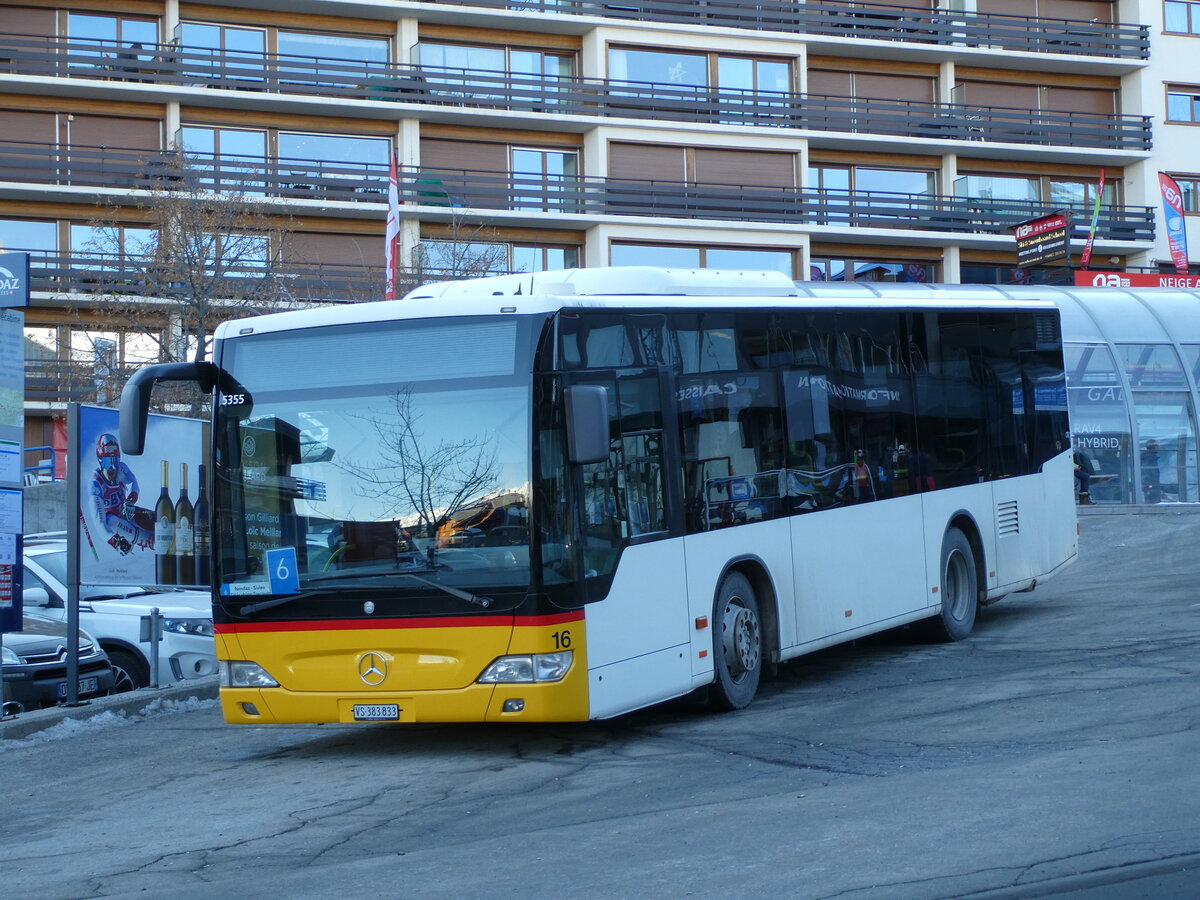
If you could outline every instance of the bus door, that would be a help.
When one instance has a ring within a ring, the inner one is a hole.
[[[669,441],[674,437],[664,430],[664,403],[668,383],[664,369],[648,366],[576,373],[566,383],[605,386],[609,400],[610,454],[607,461],[579,467],[577,489],[581,507],[584,581],[589,600],[603,600],[587,607],[589,669],[637,660],[624,668],[631,672],[645,668],[640,677],[653,677],[658,691],[677,678],[690,679],[686,658],[673,649],[689,642],[687,597],[682,541],[668,539],[679,529],[671,524],[678,516],[677,491],[664,476]],[[618,676],[592,686],[615,685],[625,679]]]

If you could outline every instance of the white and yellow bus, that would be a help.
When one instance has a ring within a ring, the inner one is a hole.
[[[122,400],[122,441],[127,452],[141,451],[146,403],[155,381],[192,379],[213,392],[213,604],[224,716],[233,723],[335,722],[574,721],[611,717],[704,688],[718,709],[749,705],[764,671],[781,661],[902,624],[920,622],[942,640],[967,638],[980,606],[1052,576],[1076,558],[1077,532],[1058,313],[1052,304],[955,299],[951,289],[867,302],[805,297],[781,274],[624,268],[561,271],[430,285],[399,301],[312,309],[226,323],[218,330],[213,362],[149,367],[134,375]]]

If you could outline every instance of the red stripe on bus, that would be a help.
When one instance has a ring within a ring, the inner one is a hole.
[[[213,627],[216,634],[332,630],[441,628],[456,627],[496,627],[501,626],[532,627],[562,624],[582,620],[584,616],[582,610],[545,615],[521,616],[449,617],[432,617],[404,619],[349,619],[306,621],[260,622],[218,624]]]

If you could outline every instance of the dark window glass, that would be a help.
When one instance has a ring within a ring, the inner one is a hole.
[[[678,380],[677,391],[685,482],[685,503],[689,531],[699,531],[771,518],[784,514],[785,478],[785,450],[776,376],[772,373],[730,373],[686,375]]]
[[[983,478],[985,413],[978,366],[980,353],[978,323],[976,313],[925,313],[912,314],[912,351],[920,369],[917,376],[917,448],[913,457],[915,481],[923,491],[979,482]]]
[[[988,443],[984,469],[988,480],[1028,473],[1030,469],[1025,422],[1024,390],[1018,352],[1019,342],[1023,336],[1020,316],[1008,313],[984,313],[979,316],[983,387],[988,423]]]

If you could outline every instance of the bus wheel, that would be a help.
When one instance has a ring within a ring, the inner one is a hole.
[[[949,528],[944,537],[941,554],[941,577],[940,588],[942,603],[941,614],[932,620],[933,632],[937,639],[945,641],[958,641],[967,637],[973,629],[978,609],[979,588],[974,553],[964,534],[958,528]]]
[[[757,690],[762,670],[762,636],[758,604],[752,587],[744,575],[734,572],[723,580],[716,600],[713,617],[715,678],[710,694],[710,704],[718,710],[734,710],[743,708],[751,702]]]

